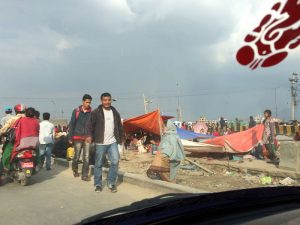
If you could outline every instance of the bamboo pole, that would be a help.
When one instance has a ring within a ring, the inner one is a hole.
[[[208,169],[203,166],[202,166],[195,162],[191,160],[186,157],[185,160],[191,163],[205,171],[211,174],[214,174],[214,172]]]

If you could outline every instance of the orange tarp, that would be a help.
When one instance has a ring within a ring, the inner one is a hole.
[[[217,146],[221,146],[228,150],[230,152],[238,152],[245,153],[251,150],[256,146],[262,141],[263,132],[264,130],[264,126],[262,125],[258,125],[254,127],[245,131],[219,137],[202,142],[208,144],[209,144]]]
[[[161,111],[157,110],[156,111],[136,117],[125,120],[124,119],[123,125],[124,129],[127,134],[130,133],[140,130],[142,130],[150,132],[155,134],[160,135],[162,127],[163,127],[163,120],[160,114],[160,112]]]

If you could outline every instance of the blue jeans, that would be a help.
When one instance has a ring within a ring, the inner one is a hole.
[[[94,172],[94,185],[97,186],[102,186],[102,168],[104,160],[103,159],[106,153],[108,154],[108,158],[110,162],[110,166],[107,179],[108,181],[108,185],[115,185],[118,173],[118,169],[119,159],[120,158],[117,143],[112,143],[114,144],[106,145],[96,145],[95,161]]]
[[[39,154],[40,160],[39,160],[41,168],[43,165],[46,157],[46,169],[51,169],[51,156],[53,145],[54,144],[51,143],[47,144],[40,144],[39,149]]]

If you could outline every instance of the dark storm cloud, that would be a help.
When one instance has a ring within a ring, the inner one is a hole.
[[[102,91],[109,91],[119,100],[115,103],[125,117],[143,113],[142,92],[154,100],[150,108],[160,107],[163,112],[175,115],[177,104],[177,81],[179,85],[180,100],[186,120],[196,120],[201,114],[213,119],[222,115],[231,118],[238,117],[247,117],[249,113],[254,114],[261,112],[265,107],[270,107],[274,105],[272,88],[280,87],[278,100],[282,106],[280,109],[281,117],[286,115],[288,108],[286,104],[288,96],[287,87],[288,83],[287,78],[297,67],[297,54],[292,55],[282,64],[274,68],[263,70],[252,71],[237,64],[234,58],[235,51],[240,47],[246,31],[245,26],[249,26],[248,30],[252,29],[256,17],[263,15],[265,8],[271,5],[272,1],[263,4],[259,1],[242,1],[233,0],[219,1],[197,0],[179,1],[170,0],[158,1],[143,0],[71,1],[8,1],[3,4],[0,20],[1,33],[0,38],[0,69],[1,77],[5,78],[7,85],[1,89],[1,96],[15,96],[42,97],[52,99],[35,102],[15,99],[14,101],[28,101],[28,104],[35,104],[43,110],[49,110],[57,113],[62,110],[68,112],[79,103],[83,93],[90,93],[95,97],[94,105],[98,104],[98,98]],[[1,105],[10,104],[10,100],[2,100]],[[18,90],[17,94],[11,92],[12,85]]]

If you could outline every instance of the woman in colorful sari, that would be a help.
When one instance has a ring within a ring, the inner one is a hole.
[[[176,183],[176,177],[177,171],[180,165],[180,162],[185,158],[184,149],[180,139],[177,133],[176,127],[172,121],[168,121],[158,149],[159,150],[156,155],[155,158],[147,172],[148,177],[152,179],[160,179],[165,181],[172,182]]]
[[[271,116],[271,110],[265,110],[264,113],[264,117],[265,117],[263,122],[264,126],[264,129],[262,141],[266,150],[267,150],[268,154],[270,160],[267,160],[267,162],[275,163],[279,163],[279,160],[276,153],[276,148],[275,141],[276,143],[275,125]]]

